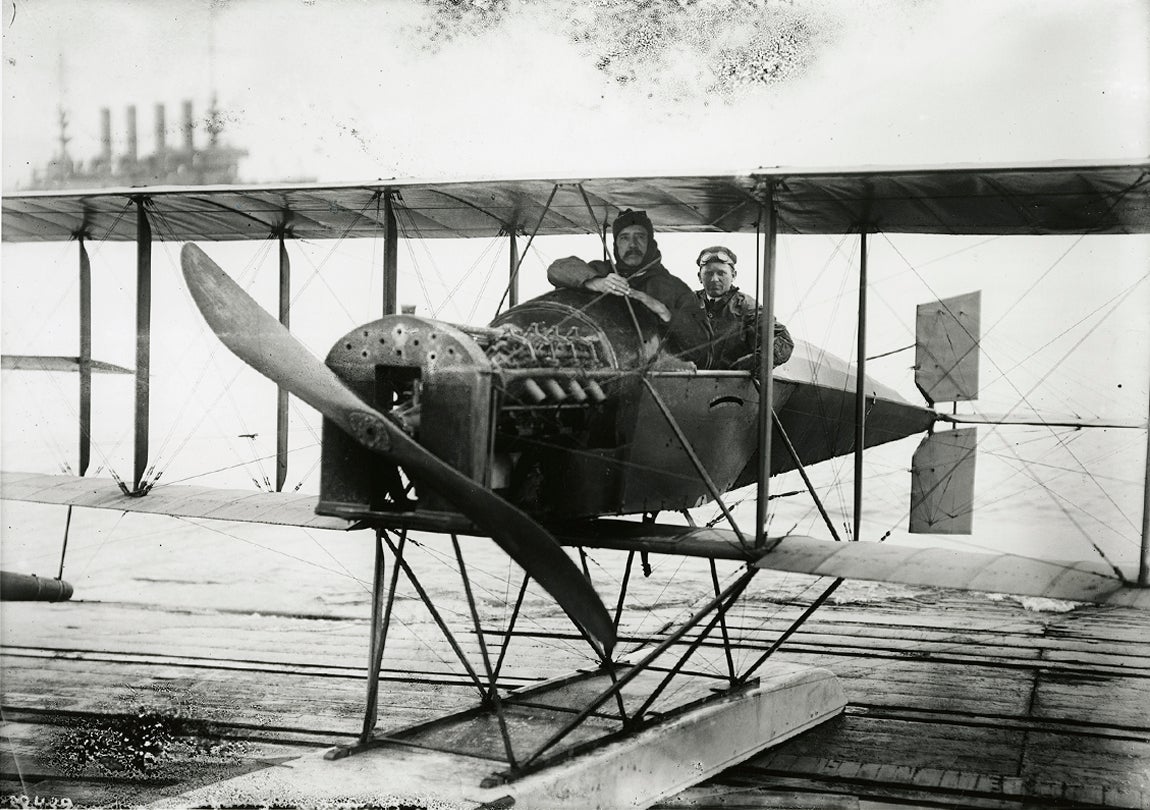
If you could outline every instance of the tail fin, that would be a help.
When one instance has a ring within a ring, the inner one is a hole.
[[[913,457],[909,532],[914,533],[970,534],[972,530],[974,475],[975,471],[977,428],[963,428],[930,434],[923,439]]]
[[[929,404],[977,399],[979,386],[980,290],[970,293],[921,305],[917,307],[915,383]]]

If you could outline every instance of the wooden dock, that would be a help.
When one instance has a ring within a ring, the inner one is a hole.
[[[780,649],[779,660],[827,667],[840,678],[849,703],[845,714],[660,805],[675,808],[875,808],[916,806],[965,808],[1150,807],[1150,615],[1132,609],[1061,605],[1027,606],[1013,599],[952,592],[908,591],[847,584]],[[369,621],[361,606],[318,614],[179,607],[162,604],[82,601],[55,605],[6,603],[3,607],[3,788],[8,802],[70,800],[75,806],[140,806],[218,780],[354,741],[362,721]],[[476,695],[418,602],[400,601],[400,629],[389,640],[382,675],[379,730],[399,729],[471,703]],[[560,615],[536,613],[516,634],[502,684],[516,687],[587,665],[587,649]],[[730,618],[734,638],[781,633],[803,606],[767,590]],[[652,609],[642,625],[623,626],[623,643],[654,633],[679,607]],[[147,723],[163,743],[157,759],[147,760]],[[487,644],[497,652],[504,639],[499,622],[489,622]]]

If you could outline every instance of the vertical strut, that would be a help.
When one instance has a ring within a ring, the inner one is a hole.
[[[398,239],[397,221],[394,209],[392,192],[385,192],[383,196],[385,233],[383,277],[383,315],[395,314],[398,310],[397,299],[398,294],[397,271]]]
[[[723,646],[728,668],[729,680],[733,686],[736,676],[731,647],[731,640],[726,620],[725,611],[720,616],[720,626],[724,642]],[[717,597],[720,592],[720,586],[715,559],[711,557],[709,564],[714,592]]]
[[[649,665],[696,626],[711,611],[722,606],[731,596],[736,599],[759,569],[752,568],[729,586],[718,596],[699,609],[678,628],[640,659],[630,665],[630,669],[607,689],[596,697],[561,728],[545,741],[524,763],[525,767],[540,759],[542,755],[582,723],[613,696],[618,695],[627,684],[648,670]],[[706,635],[718,620],[714,616],[701,635]]]
[[[277,391],[276,454],[276,476],[275,491],[281,492],[287,476],[289,427],[289,393],[281,386]],[[286,248],[284,230],[278,234],[279,257],[279,321],[286,328],[290,328],[291,290],[291,275],[290,258]]]
[[[382,536],[391,551],[397,565],[402,567],[405,575],[416,591],[427,610],[471,679],[482,700],[485,696],[485,686],[452,633],[449,627],[409,564],[400,553],[398,549],[385,532]]]
[[[134,457],[133,490],[139,490],[147,469],[149,430],[150,373],[151,253],[151,231],[145,208],[145,197],[136,197],[134,201],[137,209],[137,240],[136,362],[135,393]]]
[[[68,543],[71,520],[72,517],[73,505],[69,504],[67,508],[66,520],[62,545],[61,555],[57,579],[62,580],[63,576],[66,553]]]
[[[529,575],[525,574],[523,578],[511,616],[506,627],[504,642],[494,668],[493,683],[492,690],[497,682],[510,644],[530,579]]]
[[[673,664],[658,685],[654,688],[634,715],[636,721],[642,718],[666,688],[674,677],[681,672],[686,663],[711,633],[718,622],[724,617],[726,612],[742,594],[746,587],[756,575],[760,569],[752,567],[742,573],[733,585],[720,595],[716,593],[715,615],[710,618],[704,627],[689,644],[686,650],[675,664]]]
[[[79,475],[84,477],[90,462],[91,436],[92,368],[91,272],[89,255],[84,242],[84,237],[82,233],[78,237],[79,251],[79,354],[78,358],[79,374]]]
[[[682,430],[665,402],[651,383],[647,376],[643,376],[641,380],[665,420],[676,436],[680,444],[712,498],[716,503],[738,537],[741,546],[746,547],[746,540],[733,515],[728,508],[722,498],[722,494],[713,481],[689,440]]]
[[[482,660],[489,685],[487,696],[491,701],[498,723],[508,762],[513,769],[517,767],[506,719],[486,644],[481,622],[462,554],[457,535],[453,533],[451,537],[463,584],[466,598],[470,611]]]
[[[617,635],[619,627],[626,596],[634,559],[635,552],[632,548],[628,553],[625,569],[621,584],[617,603],[613,620],[613,626]]]
[[[1138,579],[1138,585],[1145,587],[1150,586],[1150,429],[1147,431],[1147,448],[1144,481],[1144,497],[1140,563]],[[1150,422],[1150,413],[1148,413],[1148,422]]]
[[[390,585],[385,605],[380,605],[383,600],[382,589],[385,567],[385,559],[381,534],[383,530],[376,529],[375,566],[373,580],[371,627],[371,637],[369,643],[369,667],[364,719],[360,743],[365,744],[369,741],[378,719],[377,705],[378,701],[379,675],[388,632],[398,576],[399,565],[393,566]],[[406,531],[400,534],[399,552],[401,555],[406,539]]]
[[[804,611],[754,663],[750,665],[744,673],[739,676],[736,683],[741,685],[749,681],[755,671],[789,639],[792,634],[798,630],[801,626],[835,591],[845,580],[841,578],[837,578]]]
[[[510,228],[509,237],[509,272],[508,303],[509,307],[513,307],[517,305],[519,301],[519,292],[518,273],[520,260],[517,242],[517,236],[514,225]]]
[[[760,386],[758,454],[759,459],[755,543],[760,548],[765,543],[772,447],[772,418],[774,389],[773,378],[774,314],[774,296],[776,253],[777,217],[774,195],[774,181],[767,183],[760,211],[760,219],[765,225],[763,230],[762,301],[763,314],[760,324]]]
[[[856,541],[860,540],[862,503],[863,475],[863,453],[865,445],[865,424],[866,325],[867,307],[867,233],[864,229],[860,235],[860,254],[856,372],[855,431],[853,529],[851,540]]]

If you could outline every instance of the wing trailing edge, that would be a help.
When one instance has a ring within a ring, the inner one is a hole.
[[[1105,562],[1042,560],[1007,554],[1001,555],[937,548],[920,548],[868,542],[834,542],[796,535],[768,539],[766,552],[740,545],[737,535],[729,530],[639,523],[617,520],[601,520],[556,531],[557,536],[564,544],[725,559],[742,559],[762,569],[922,586],[1120,605],[1150,610],[1150,588],[1141,588],[1124,583]]]
[[[0,367],[6,370],[54,371],[61,372],[77,372],[81,370],[81,358],[71,356],[24,355],[3,354],[0,358]],[[134,374],[133,370],[108,362],[92,360],[88,362],[93,373],[100,373],[129,375]]]

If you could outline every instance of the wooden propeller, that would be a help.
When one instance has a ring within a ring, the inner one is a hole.
[[[336,374],[305,348],[284,326],[264,310],[196,245],[187,242],[180,253],[183,273],[191,294],[206,321],[223,343],[243,361],[323,414],[361,444],[406,469],[442,495],[494,539],[498,545],[554,598],[570,617],[609,652],[615,643],[615,631],[608,613],[595,590],[549,532],[522,511],[436,457],[346,387]]]

